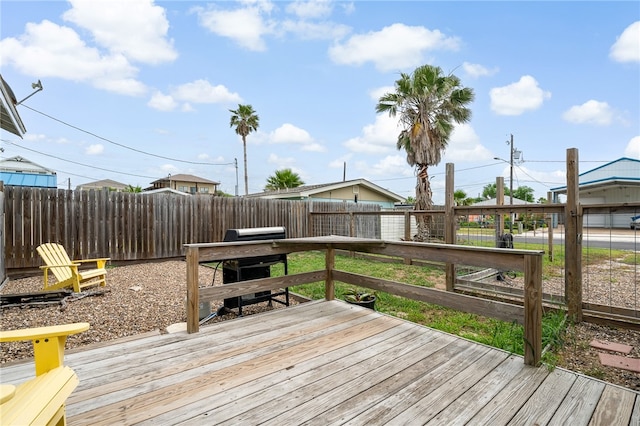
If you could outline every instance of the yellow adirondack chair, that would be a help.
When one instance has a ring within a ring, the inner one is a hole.
[[[33,344],[36,377],[16,386],[5,383],[0,383],[0,425],[66,425],[65,404],[67,399],[79,383],[78,377],[70,367],[64,365],[64,349],[67,336],[85,331],[91,326],[87,323],[74,323],[70,324],[6,331],[0,331],[0,342],[23,341],[31,340]]]
[[[40,267],[44,273],[44,290],[54,290],[69,287],[73,287],[74,292],[79,292],[84,288],[97,285],[106,286],[106,271],[105,267],[106,263],[111,258],[103,258],[79,260],[71,260],[63,246],[56,243],[46,243],[37,247],[37,251],[44,261],[45,265]],[[91,262],[96,263],[96,269],[91,269],[79,270],[80,264]],[[49,271],[51,271],[56,278],[55,282],[49,282]]]

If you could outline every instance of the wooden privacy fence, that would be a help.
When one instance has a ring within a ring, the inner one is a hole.
[[[325,299],[332,300],[335,296],[334,280],[459,310],[509,321],[516,321],[524,325],[525,364],[536,365],[540,362],[542,347],[542,251],[499,249],[451,245],[398,242],[356,238],[329,236],[324,237],[278,240],[257,242],[193,244],[186,245],[187,275],[187,332],[192,333],[199,331],[198,309],[200,302],[207,302],[240,296],[253,293],[320,281],[325,282]],[[486,266],[524,272],[524,305],[520,306],[418,286],[337,270],[334,259],[336,250],[368,253],[385,256],[443,262],[466,263],[478,266]],[[215,262],[233,259],[308,251],[321,250],[325,251],[325,269],[282,276],[250,280],[217,286],[200,288],[198,274],[199,262]]]
[[[151,260],[184,256],[184,244],[222,241],[226,229],[276,226],[285,226],[288,237],[306,237],[311,233],[310,212],[316,209],[323,211],[370,211],[380,208],[376,205],[348,203],[299,201],[164,194],[125,193],[102,190],[81,191],[5,186],[3,190],[5,215],[4,254],[6,270],[38,267],[42,263],[36,253],[36,247],[45,242],[57,242],[65,247],[71,258],[111,257],[112,261]]]

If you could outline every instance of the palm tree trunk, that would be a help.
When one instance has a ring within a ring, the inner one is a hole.
[[[245,195],[248,195],[248,181],[247,160],[247,155],[246,142],[246,138],[243,134],[242,138],[243,142],[244,166],[244,175],[245,191]]]
[[[430,187],[430,183],[428,175],[428,167],[425,163],[418,165],[418,171],[416,189],[416,202],[414,206],[414,210],[431,210],[432,206],[432,192]],[[415,241],[425,242],[429,241],[432,218],[431,214],[423,214],[419,215],[416,215],[417,227],[417,234],[414,238]]]

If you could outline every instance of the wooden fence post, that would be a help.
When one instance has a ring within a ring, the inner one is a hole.
[[[187,324],[187,333],[195,333],[199,331],[199,275],[199,255],[197,247],[187,247],[186,257],[187,275],[187,298],[186,302]]]
[[[411,241],[411,215],[409,211],[405,211],[403,216],[404,218],[404,240],[407,241]],[[411,265],[413,260],[409,257],[405,258],[404,259],[404,264],[407,265]]]
[[[574,322],[582,322],[582,266],[581,262],[582,246],[582,211],[579,200],[578,150],[574,148],[567,149],[567,161],[566,165],[567,169],[567,200],[565,206],[565,297],[567,305],[568,315]]]
[[[446,170],[445,193],[445,228],[444,232],[445,240],[445,244],[455,244],[456,225],[454,207],[454,163],[446,163]],[[446,263],[446,291],[454,291],[456,276],[455,264],[451,263]]]
[[[498,214],[494,221],[496,227],[495,232],[496,236],[495,243],[495,247],[499,247],[501,237],[504,232],[504,214]],[[504,177],[500,176],[496,178],[496,205],[504,205]]]
[[[524,257],[524,331],[524,359],[526,365],[536,366],[540,363],[542,347],[542,257],[539,255],[528,255]]]

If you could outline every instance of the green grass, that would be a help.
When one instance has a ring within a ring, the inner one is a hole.
[[[521,325],[498,320],[409,299],[382,292],[376,292],[376,310],[391,315],[488,345],[522,355],[524,351],[523,337],[524,329]],[[337,255],[335,259],[336,269],[422,286],[433,287],[437,282],[444,283],[444,271],[436,267],[417,266],[377,262],[345,256]],[[543,347],[549,345],[552,350],[560,347],[564,326],[564,314],[551,312],[543,315]],[[289,274],[325,269],[324,254],[319,252],[305,252],[288,255]],[[324,281],[291,287],[291,291],[313,299],[324,299],[325,290]],[[336,281],[336,298],[342,298],[345,290],[355,287]],[[543,360],[555,364],[552,351],[548,353]],[[284,269],[272,269],[272,276],[281,275]]]

